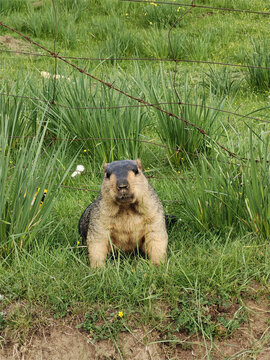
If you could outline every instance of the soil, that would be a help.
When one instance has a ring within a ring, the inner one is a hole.
[[[0,45],[2,45],[8,48],[8,50],[17,51],[26,51],[30,49],[30,44],[29,44],[22,40],[14,38],[14,37],[7,35],[3,35],[5,36],[0,36]],[[19,55],[18,53],[17,55]]]
[[[248,321],[235,331],[230,339],[208,339],[201,336],[191,336],[181,333],[175,333],[173,342],[163,339],[157,330],[146,328],[135,329],[130,332],[120,333],[117,342],[109,340],[94,341],[88,333],[76,328],[76,322],[73,318],[62,320],[50,319],[46,326],[42,327],[28,339],[26,343],[20,345],[15,341],[5,345],[0,351],[0,360],[93,360],[117,359],[138,360],[168,360],[179,359],[183,360],[206,359],[210,358],[215,360],[228,359],[247,359],[270,360],[270,308],[268,299],[259,299],[261,301],[247,300],[245,304],[250,315]]]

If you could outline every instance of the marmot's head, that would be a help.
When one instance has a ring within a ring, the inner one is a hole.
[[[142,172],[142,166],[140,160],[123,160],[104,164],[104,178],[102,186],[102,194],[104,198],[109,196],[113,201],[120,205],[128,205],[134,203],[140,199],[145,185],[147,181]]]

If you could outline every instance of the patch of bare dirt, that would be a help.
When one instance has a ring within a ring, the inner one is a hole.
[[[35,1],[37,2],[33,2],[32,5],[35,7],[41,7],[42,5],[42,1]]]
[[[268,299],[247,300],[245,305],[249,313],[248,321],[234,332],[230,339],[209,339],[201,336],[189,336],[182,333],[175,333],[172,341],[163,339],[157,330],[146,328],[142,328],[119,334],[118,341],[104,340],[94,342],[88,333],[76,329],[76,322],[71,319],[65,321],[52,319],[46,327],[42,328],[22,345],[13,341],[0,350],[0,360],[104,360],[108,359],[115,360],[121,359],[132,360],[160,360],[175,359],[187,360],[202,359],[208,356],[215,360],[230,359],[247,359],[270,360],[270,308]]]
[[[30,49],[30,45],[24,41],[13,37],[8,35],[3,35],[5,36],[0,36],[0,44],[6,47],[10,50],[15,51],[26,51]]]
[[[73,327],[65,325],[55,324],[49,331],[44,329],[44,333],[38,336],[34,335],[28,342],[21,346],[16,343],[10,344],[0,351],[0,360],[37,360],[41,359],[46,360],[90,360],[121,359],[146,360],[150,359],[157,360],[166,359],[162,354],[162,349],[156,343],[148,344],[145,340],[145,335],[143,330],[135,330],[132,334],[128,333],[124,333],[120,334],[117,344],[109,340],[104,340],[94,343],[86,333],[82,333]]]
[[[70,328],[67,326],[61,326],[55,325],[50,330],[46,329],[43,334],[38,336],[34,335],[29,341],[22,346],[20,346],[16,343],[12,344],[0,351],[0,359],[4,360],[18,359],[22,360],[26,359],[28,360],[47,359],[56,360],[97,359],[95,348],[91,343],[88,343],[87,338],[74,329]]]

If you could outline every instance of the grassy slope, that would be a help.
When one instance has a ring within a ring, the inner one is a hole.
[[[6,299],[0,303],[4,310],[13,301],[27,301],[25,314],[13,313],[0,317],[0,328],[6,331],[6,340],[17,332],[23,341],[29,330],[36,327],[36,308],[43,307],[45,311],[56,317],[62,317],[70,313],[87,312],[93,324],[103,318],[109,325],[110,313],[123,310],[125,322],[130,328],[143,324],[157,326],[165,338],[175,331],[201,332],[207,336],[218,335],[219,324],[224,325],[226,330],[222,336],[227,336],[242,323],[246,310],[243,305],[244,316],[233,318],[234,327],[226,317],[210,318],[207,308],[218,305],[227,306],[231,301],[241,304],[249,294],[249,284],[253,281],[262,283],[262,295],[269,295],[269,247],[266,239],[242,229],[222,228],[222,220],[216,220],[221,229],[199,232],[192,221],[180,222],[169,231],[170,243],[167,264],[158,269],[154,268],[140,256],[131,257],[123,256],[110,259],[104,271],[89,271],[86,253],[77,247],[77,221],[83,209],[95,197],[95,193],[62,188],[48,221],[49,225],[36,236],[30,247],[7,257],[0,265],[0,288]],[[119,3],[106,0],[92,4],[85,2],[68,2],[58,10],[58,27],[57,50],[63,55],[105,57],[110,55],[119,56],[166,57],[170,56],[167,37],[169,26],[179,15],[177,8],[138,4]],[[252,48],[251,39],[260,31],[262,37],[268,35],[268,18],[257,15],[248,15],[195,9],[172,31],[172,39],[177,39],[174,44],[175,53],[178,57],[239,63],[244,63]],[[196,173],[185,161],[170,167],[164,150],[149,145],[143,147],[140,154],[148,174],[162,175],[163,180],[150,180],[163,200],[167,212],[181,216],[185,213],[181,203],[170,203],[182,193],[179,181],[183,174],[186,188],[196,195],[199,185],[193,181]],[[148,90],[152,79],[154,88],[160,88],[159,79],[155,78],[160,66],[154,62],[144,62],[139,66],[126,62],[113,64],[78,61],[79,65],[96,75],[114,82],[115,86],[124,86],[133,95],[150,97]],[[53,15],[50,1],[44,1],[38,6],[31,1],[18,1],[18,9],[14,8],[2,14],[2,21],[25,33],[38,42],[52,49],[54,28]],[[33,91],[27,85],[24,93],[33,94],[39,93],[41,85],[40,71],[53,72],[54,63],[46,58],[32,58],[2,54],[1,83],[8,81],[11,85],[21,71],[23,77],[30,76]],[[245,79],[226,96],[226,109],[247,113],[270,104],[267,91],[252,90]],[[180,63],[178,67],[177,84],[182,95],[186,75],[192,90],[201,83],[205,72],[209,72],[209,66]],[[229,138],[224,136],[224,142],[245,155],[248,129],[244,123],[234,116]],[[66,179],[66,186],[98,189],[102,178],[94,173],[71,179]],[[77,162],[86,165],[88,171],[102,172],[102,160],[95,160],[82,151],[90,148],[85,143]],[[156,118],[155,113],[149,112],[143,136],[160,141],[152,125]],[[265,11],[265,2],[259,0],[245,2],[247,8]],[[168,79],[172,78],[174,64],[164,63],[162,69]],[[58,72],[66,76],[78,76],[65,65],[59,64]],[[110,325],[112,337],[123,328],[120,322]],[[233,71],[238,81],[244,78],[246,71],[237,68]],[[70,148],[66,154],[66,164],[72,159],[78,148]],[[168,310],[163,314],[155,310],[158,303],[165,303]],[[216,6],[241,6],[232,1],[219,1]],[[85,320],[85,329],[98,333],[98,329],[89,327],[89,323]],[[173,183],[168,184],[164,176],[175,177]],[[268,129],[256,123],[256,132]],[[1,29],[1,35],[13,34]],[[215,70],[219,74],[222,69],[216,66]],[[59,97],[63,88],[58,85]],[[97,85],[97,94],[103,90]],[[31,51],[40,51],[31,46]],[[203,4],[214,4],[202,0]],[[79,112],[73,116],[84,116]],[[20,85],[15,91],[21,92]],[[260,117],[268,113],[260,112]]]

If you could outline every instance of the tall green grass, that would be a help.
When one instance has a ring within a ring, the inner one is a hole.
[[[249,166],[245,169],[244,176],[244,183],[246,196],[245,199],[245,207],[249,216],[248,223],[253,232],[270,239],[270,160],[270,133],[268,132],[256,142],[252,140],[252,135],[250,135],[250,153]]]
[[[13,11],[23,11],[28,9],[29,5],[29,1],[27,0],[16,0],[12,1],[6,0],[2,0],[0,6],[0,14],[5,14],[5,13],[9,14]]]
[[[248,54],[246,57],[249,64],[255,68],[250,67],[246,73],[246,80],[250,87],[262,91],[269,91],[270,83],[270,58],[268,42],[267,40],[260,41],[256,40],[255,42],[253,39],[253,50],[252,54]],[[261,69],[255,67],[268,67],[268,69]]]
[[[108,36],[103,47],[99,50],[99,54],[100,58],[115,58],[128,57],[132,57],[141,52],[142,47],[141,40],[135,33],[131,33],[126,29],[122,26],[118,31],[118,33],[115,31],[109,35]],[[116,61],[112,59],[111,62],[113,65]]]
[[[227,232],[230,228],[245,233],[253,233],[265,238],[269,238],[270,234],[269,230],[270,226],[270,195],[269,188],[270,184],[269,139],[269,134],[262,139],[257,139],[255,147],[251,136],[250,143],[249,158],[245,161],[229,160],[224,154],[220,154],[213,159],[209,159],[205,156],[200,157],[199,161],[195,163],[190,162],[191,170],[193,175],[192,182],[188,177],[184,180],[179,182],[179,190],[180,196],[183,200],[183,205],[180,211],[180,215],[190,227],[198,231],[207,231],[221,233]]]
[[[137,7],[136,10],[137,19],[140,23],[146,27],[149,26],[154,26],[160,28],[164,28],[171,27],[173,24],[176,28],[182,25],[182,21],[177,22],[177,19],[184,13],[183,7],[177,6],[166,5],[155,3],[155,0],[147,4],[141,4],[144,6]]]
[[[199,128],[202,128],[209,136],[204,136],[194,127],[177,118],[171,117],[160,111],[156,111],[155,115],[157,120],[156,128],[162,142],[168,146],[168,156],[179,160],[182,157],[181,152],[191,154],[202,152],[210,148],[209,143],[209,139],[218,140],[223,131],[222,122],[222,115],[217,111],[206,107],[210,105],[214,108],[222,109],[225,100],[224,98],[218,99],[212,98],[207,95],[205,91],[201,92],[199,88],[190,87],[187,80],[182,88],[178,83],[174,86],[173,81],[160,71],[150,86],[149,95],[153,103],[158,102],[173,103],[160,106],[167,111],[176,115]],[[183,105],[176,103],[183,102]]]
[[[66,136],[70,139],[90,139],[83,142],[87,152],[91,158],[101,162],[127,158],[136,158],[142,156],[142,133],[147,122],[146,113],[140,108],[129,109],[124,107],[119,109],[120,104],[127,105],[126,98],[117,92],[113,92],[106,87],[80,76],[69,81],[65,79],[58,81],[57,86],[56,101],[65,106],[73,107],[73,109],[57,106],[50,108],[49,115],[51,119],[49,127],[49,131],[53,134],[59,136]],[[43,98],[51,97],[52,85],[51,81],[44,81],[43,94]],[[106,109],[85,109],[82,107],[102,107]],[[124,82],[123,80],[121,86],[123,89]],[[81,147],[81,142],[76,143]]]
[[[208,72],[206,72],[206,76],[202,84],[204,86],[210,90],[214,94],[218,96],[236,96],[241,87],[243,79],[241,79],[240,74],[231,70],[231,69],[225,67],[221,69],[210,67]]]
[[[17,82],[12,84],[5,83],[0,89],[1,94],[0,99],[0,121],[2,125],[7,121],[8,131],[14,135],[12,136],[26,136],[35,132],[37,125],[37,107],[32,103],[20,97],[25,92],[29,85],[27,78],[22,81],[18,78]]]
[[[226,155],[216,149],[210,141],[195,129],[178,119],[171,118],[161,112],[152,109],[142,110],[142,108],[118,108],[129,103],[125,97],[81,76],[69,79],[65,76],[57,80],[55,101],[65,106],[53,106],[36,110],[36,115],[42,110],[50,118],[43,132],[51,137],[73,140],[70,145],[77,151],[83,147],[87,156],[93,164],[128,158],[144,157],[145,146],[141,141],[146,134],[152,136],[158,134],[167,149],[169,160],[183,165],[183,157],[188,166],[184,180],[179,182],[177,191],[183,204],[176,211],[186,224],[200,232],[206,231],[223,232],[231,228],[257,234],[263,237],[269,237],[269,159],[269,135],[266,131],[262,136],[257,136],[255,146],[251,137],[246,161],[229,161]],[[216,99],[198,87],[192,89],[186,80],[185,85],[177,87],[184,105],[160,105],[165,109],[204,129],[213,141],[218,140],[225,128],[218,112],[205,106]],[[133,81],[120,87],[126,90],[132,86],[134,93],[150,102],[179,102],[172,83],[161,69],[152,76],[148,73],[148,77],[137,67]],[[44,79],[42,91],[33,93],[49,102],[51,98],[53,83],[52,79]],[[20,129],[20,111],[17,115],[14,107],[16,121],[7,118],[6,125],[13,134]],[[84,106],[103,107],[106,109],[79,109]],[[242,155],[247,147],[246,141],[239,150]],[[213,104],[213,107],[222,108],[225,99],[220,103]],[[34,196],[37,185],[32,188],[33,193],[30,197]],[[10,108],[6,102],[7,110],[3,110],[7,114]],[[42,122],[40,119],[38,129],[39,134]],[[227,130],[228,143],[232,142]],[[75,109],[65,108],[71,105]],[[190,173],[193,179],[190,184]]]
[[[21,137],[18,141],[14,143],[14,132],[16,128],[17,116],[12,118],[6,117],[1,121],[0,152],[0,185],[2,190],[0,194],[0,252],[1,256],[8,255],[14,250],[25,248],[31,243],[42,229],[50,227],[50,214],[60,186],[67,175],[73,160],[70,160],[70,165],[66,167],[64,163],[66,143],[65,142],[54,148],[47,151],[45,147],[45,136],[47,129],[44,125],[44,117],[40,119],[40,124],[37,129],[36,134],[32,137]],[[44,202],[42,202],[43,192],[47,192]]]

